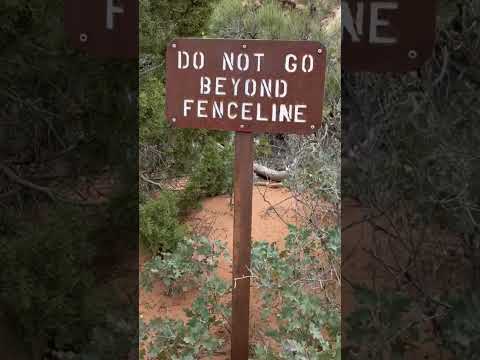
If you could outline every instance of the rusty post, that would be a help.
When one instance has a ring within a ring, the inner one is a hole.
[[[250,274],[251,240],[252,206],[253,178],[253,133],[248,133],[236,132],[235,141],[234,198],[234,224],[233,241],[232,298],[232,321],[231,344],[231,360],[248,360],[249,344],[249,324]]]

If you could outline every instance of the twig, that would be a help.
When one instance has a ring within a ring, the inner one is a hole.
[[[145,176],[142,174],[140,174],[140,178],[144,181],[150,184],[154,185],[158,187],[163,188],[163,185],[154,181],[153,181],[149,179]]]
[[[272,208],[281,204],[293,198],[294,200],[294,195],[292,195],[288,197],[271,206]]]
[[[35,184],[27,180],[23,179],[18,176],[9,168],[4,165],[0,164],[0,170],[2,170],[5,174],[8,177],[13,181],[18,184],[31,189],[41,192],[45,194],[53,200],[55,200],[55,197],[53,193],[49,188],[38,185]]]
[[[20,190],[19,189],[16,189],[9,191],[5,193],[0,194],[0,199],[2,199],[12,196],[16,195]]]
[[[254,278],[258,278],[257,276],[253,275],[249,275],[245,276],[239,277],[232,279],[234,280],[234,284],[233,288],[235,289],[237,284],[237,280],[241,280]]]
[[[281,188],[286,187],[281,183],[263,182],[255,182],[254,185],[255,186],[271,188]]]
[[[276,209],[277,208],[273,207],[270,201],[266,199],[266,191],[262,194],[260,190],[258,188],[257,190],[260,194],[265,202],[269,205],[269,208],[271,208],[283,223],[288,226],[289,225],[288,222],[286,222]]]
[[[56,201],[60,201],[68,204],[82,206],[96,206],[103,205],[107,202],[103,200],[75,201],[77,200],[68,199],[53,191],[50,188],[41,186],[33,183],[16,175],[11,169],[4,165],[0,163],[0,169],[4,172],[6,176],[16,183],[22,186],[42,193],[48,196],[51,200]]]
[[[434,81],[432,85],[434,87],[436,87],[441,81],[445,75],[447,70],[449,58],[449,54],[447,49],[445,46],[443,49],[443,63],[442,67],[441,72],[437,78]]]

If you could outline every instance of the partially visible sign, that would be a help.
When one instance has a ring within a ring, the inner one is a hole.
[[[436,13],[435,0],[404,0],[384,1],[362,0],[342,0],[342,68],[348,71],[400,72],[409,71],[421,66],[432,55],[435,39],[435,25]]]
[[[245,132],[298,133],[303,134],[315,132],[321,126],[326,64],[326,50],[320,43],[311,41],[226,40],[222,39],[176,39],[169,46],[167,53],[167,99],[166,114],[172,125],[182,128],[202,128]]]
[[[138,0],[65,0],[64,7],[64,17],[65,29],[71,44],[75,47],[80,49],[92,55],[102,57],[125,58],[136,58],[138,55],[138,43],[139,4]]]

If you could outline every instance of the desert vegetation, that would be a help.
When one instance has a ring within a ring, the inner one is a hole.
[[[203,37],[210,38],[314,40],[322,42],[328,48],[328,71],[323,125],[315,135],[305,136],[260,134],[255,136],[255,201],[265,205],[285,232],[273,241],[255,241],[252,251],[251,281],[256,305],[251,310],[256,325],[251,330],[251,357],[257,359],[340,358],[340,303],[339,292],[340,234],[339,227],[340,193],[340,34],[339,2],[327,0],[301,1],[246,1],[234,0],[178,2],[141,0],[140,134],[141,244],[143,248],[141,283],[143,292],[162,289],[157,302],[174,303],[187,296],[193,297],[184,312],[175,317],[155,313],[141,319],[141,352],[145,359],[178,359],[229,358],[231,277],[231,260],[226,237],[220,235],[215,219],[209,224],[199,208],[210,206],[207,199],[220,203],[228,202],[232,192],[233,154],[233,133],[170,128],[164,117],[165,48],[174,37]],[[269,196],[269,191],[280,191],[286,196],[275,203]],[[295,213],[296,225],[281,209],[282,205]],[[200,226],[192,225],[191,217],[199,217]],[[291,319],[293,310],[297,316]]]
[[[433,57],[418,70],[405,74],[343,74],[342,79],[342,194],[345,198],[342,214],[343,276],[346,293],[354,292],[348,304],[351,311],[343,313],[347,355],[374,359],[395,358],[476,359],[479,349],[478,307],[479,245],[478,150],[479,133],[477,128],[479,83],[478,70],[480,5],[475,1],[438,1],[436,45]]]
[[[0,254],[2,264],[0,268],[0,354],[4,359],[83,359],[98,356],[105,358],[121,358],[137,347],[136,302],[137,292],[135,267],[128,269],[128,259],[136,258],[138,218],[137,165],[137,110],[135,98],[138,74],[136,62],[112,61],[94,58],[76,50],[67,43],[63,20],[64,1],[6,1],[1,2],[0,57],[1,70],[0,111]],[[124,283],[120,292],[115,286],[116,281]]]

